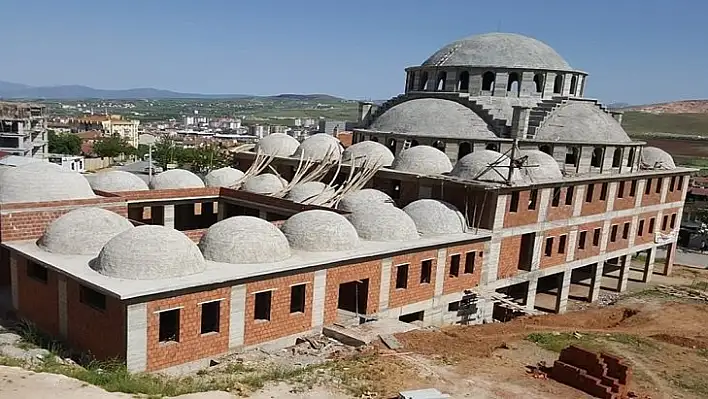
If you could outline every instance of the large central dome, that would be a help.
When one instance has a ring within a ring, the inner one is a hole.
[[[557,70],[568,71],[573,69],[556,51],[546,44],[533,38],[511,33],[489,33],[470,37],[453,42],[440,49],[424,62],[421,66],[455,66],[516,68]]]

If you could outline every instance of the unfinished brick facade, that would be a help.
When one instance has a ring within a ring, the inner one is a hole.
[[[484,260],[483,255],[484,243],[475,243],[466,245],[449,247],[447,251],[443,288],[443,294],[447,295],[452,293],[459,292],[478,286],[480,281],[482,266]],[[451,271],[453,256],[460,255],[458,273],[454,274]]]
[[[59,337],[59,307],[58,284],[58,274],[25,258],[14,255],[17,269],[18,312],[20,316],[33,322],[38,328],[47,333]]]
[[[391,285],[389,291],[389,307],[394,308],[423,301],[433,297],[435,284],[437,266],[437,251],[433,250],[428,251],[394,256],[391,271]],[[404,268],[406,274],[405,283],[405,287],[397,288],[399,280],[398,272],[403,273]],[[424,261],[429,267],[424,275],[422,274]]]

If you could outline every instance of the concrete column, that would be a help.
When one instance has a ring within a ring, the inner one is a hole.
[[[511,138],[517,138],[521,139],[525,138],[528,130],[530,111],[530,107],[517,106],[513,106],[513,111],[511,129]]]
[[[312,328],[315,329],[320,330],[324,323],[324,315],[326,291],[326,278],[327,270],[317,270],[314,275],[312,315]]]
[[[230,300],[229,337],[228,349],[238,348],[244,344],[245,327],[246,295],[247,290],[245,285],[240,285],[231,287]]]
[[[539,211],[538,216],[537,222],[541,223],[546,221],[546,219],[550,202],[551,194],[552,189],[547,188],[539,190],[537,206]]]
[[[602,275],[604,267],[604,261],[600,261],[592,266],[592,274],[591,281],[590,285],[589,302],[595,302],[599,297],[600,291],[601,289]]]
[[[127,323],[127,327],[126,363],[128,371],[133,372],[141,372],[146,370],[147,366],[147,349],[148,345],[147,338],[147,328],[148,324],[147,303],[141,303],[128,306],[126,315]]]
[[[666,201],[668,191],[670,183],[670,178],[665,176],[662,180],[662,185],[660,194],[661,196],[661,203],[665,203]]]
[[[483,264],[480,279],[480,285],[488,284],[497,280],[499,263],[499,256],[501,248],[501,238],[497,237],[492,237],[491,241],[484,244],[484,253],[486,254],[483,258]]]
[[[581,215],[582,207],[585,202],[586,191],[587,189],[587,185],[575,185],[575,199],[573,205],[573,212],[572,216],[577,217]]]
[[[10,258],[10,272],[11,286],[12,302],[12,306],[14,310],[19,310],[19,302],[18,279],[18,273],[17,258],[13,253]]]
[[[608,185],[608,191],[606,201],[607,209],[606,207],[606,212],[611,212],[614,208],[614,202],[617,195],[617,192],[619,183],[617,182],[610,182]]]
[[[68,319],[67,286],[67,278],[63,275],[58,275],[58,310],[59,332],[60,336],[65,339],[68,338]]]
[[[446,268],[447,252],[446,248],[441,248],[437,250],[437,254],[435,274],[435,278],[434,297],[443,296],[444,283],[446,272]]]
[[[635,240],[637,235],[638,226],[639,222],[639,217],[638,215],[634,215],[631,220],[629,236],[628,241],[628,246],[632,248],[635,244]]]
[[[637,187],[634,207],[637,208],[641,207],[642,198],[644,195],[644,193],[646,185],[646,180],[644,179],[639,179],[641,180],[637,180]],[[639,158],[639,153],[638,150],[635,154],[635,158]]]
[[[571,272],[572,271],[568,270],[558,275],[558,284],[559,282],[558,294],[556,300],[555,313],[563,313],[566,311],[568,298],[569,295]]]
[[[163,207],[164,211],[164,226],[169,228],[173,228],[174,230],[175,224],[175,206],[173,205],[166,205]]]
[[[388,308],[389,302],[390,288],[391,278],[393,263],[393,258],[384,258],[381,263],[381,271],[379,295],[379,313],[386,311]]]
[[[626,291],[627,287],[628,280],[631,262],[631,255],[625,255],[621,257],[620,266],[620,272],[617,287],[617,292],[622,292]]]
[[[566,246],[566,262],[572,262],[574,259],[574,254],[577,246],[578,226],[574,226],[568,235]],[[577,203],[577,198],[576,201]]]
[[[675,242],[668,245],[666,251],[667,255],[666,256],[664,270],[662,274],[666,276],[671,275],[675,258],[676,246]]]
[[[493,96],[498,97],[507,97],[507,87],[509,79],[509,72],[497,72],[495,77],[494,88]]]
[[[507,199],[510,195],[499,195],[496,202],[497,202],[494,216],[493,227],[493,231],[500,229],[503,227],[505,213],[506,211],[506,205]]]
[[[526,296],[525,305],[526,309],[531,310],[535,309],[535,303],[537,288],[538,279],[534,278],[528,281],[528,288]]]
[[[544,241],[545,237],[543,233],[537,231],[534,243],[534,250],[532,256],[531,271],[540,270],[541,256],[544,246]]]
[[[643,272],[642,281],[644,283],[649,283],[651,280],[653,274],[655,261],[656,251],[656,247],[647,250],[647,254],[645,262],[645,267]]]
[[[226,217],[226,212],[227,204],[224,202],[217,202],[217,221],[221,221],[225,219]]]

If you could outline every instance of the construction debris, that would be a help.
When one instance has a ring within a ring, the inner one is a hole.
[[[573,345],[562,350],[549,375],[555,380],[573,387],[596,397],[606,399],[618,399],[628,397],[628,386],[632,376],[632,369],[620,358],[604,353],[595,353]]]
[[[708,292],[696,289],[689,287],[657,285],[656,290],[661,293],[672,296],[680,298],[702,301],[708,302]]]
[[[388,334],[384,334],[386,335],[380,335],[380,338],[383,343],[390,349],[394,350],[398,349],[402,347],[401,343],[392,335]]]

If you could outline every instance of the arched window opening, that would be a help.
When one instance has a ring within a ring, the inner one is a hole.
[[[566,149],[565,164],[577,166],[579,158],[580,151],[578,147],[569,147]]]
[[[604,156],[604,149],[601,147],[595,147],[592,154],[591,161],[591,166],[594,167],[601,167]]]
[[[437,77],[436,90],[439,91],[445,91],[446,76],[447,76],[446,72],[439,72]]]
[[[629,151],[627,162],[627,167],[632,167],[634,163],[635,155],[635,148],[631,148]]]
[[[378,137],[374,136],[371,136],[370,141],[375,142],[379,142],[379,141]]]
[[[466,142],[463,142],[459,144],[458,151],[458,156],[457,158],[458,160],[471,153],[472,151],[472,147],[470,143]]]
[[[445,150],[446,145],[445,144],[443,141],[438,140],[433,143],[433,147],[439,150],[444,152]]]
[[[411,144],[410,146],[411,148],[419,145],[419,142],[418,141],[414,139],[415,140],[411,140]]]
[[[388,147],[390,151],[394,154],[396,154],[396,148],[397,144],[395,139],[391,138],[393,139],[389,139],[387,147]]]
[[[539,146],[539,148],[540,151],[552,156],[553,154],[553,150],[552,146],[546,144]]]
[[[514,72],[513,72],[509,74],[509,78],[507,86],[507,92],[513,92],[518,94],[520,85],[520,79],[518,73]]]
[[[424,91],[422,90],[426,90],[428,81],[428,74],[427,72],[423,72],[420,78],[419,85],[419,90]]]
[[[499,150],[499,148],[498,144],[494,143],[488,143],[486,147],[487,150],[496,151],[498,152]]]
[[[488,71],[483,74],[482,79],[482,90],[485,91],[494,91],[495,75],[492,71]]]
[[[622,149],[617,147],[614,151],[613,155],[612,166],[614,168],[620,167],[622,158]]]
[[[538,73],[534,75],[534,79],[533,80],[535,85],[535,89],[536,93],[539,93],[543,92],[543,87],[544,79],[542,73]]]
[[[554,86],[553,91],[554,94],[561,94],[562,90],[563,82],[563,76],[559,74],[560,75],[556,75],[554,82]]]
[[[464,71],[460,73],[458,81],[458,91],[463,92],[468,91],[469,89],[469,73],[470,72]]]
[[[571,79],[570,90],[570,94],[574,94],[576,93],[577,85],[577,76],[573,75]]]

